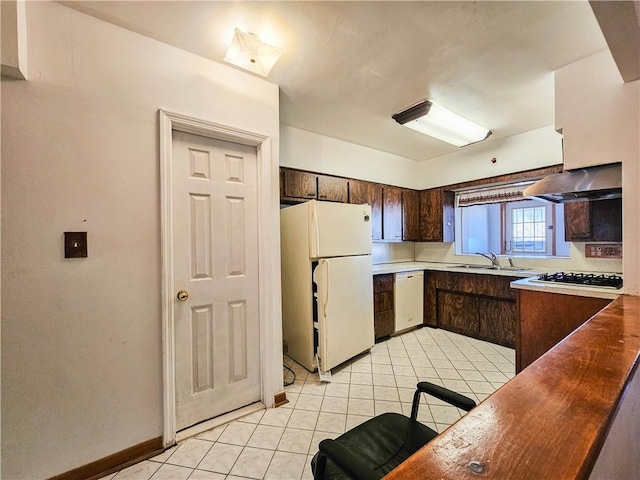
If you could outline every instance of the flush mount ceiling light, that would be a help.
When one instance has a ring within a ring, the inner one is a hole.
[[[225,57],[224,61],[249,71],[266,77],[282,53],[281,49],[267,44],[261,41],[257,35],[250,33],[246,33],[236,28],[234,31],[233,39]]]
[[[399,113],[392,116],[394,120],[404,126],[446,142],[460,147],[479,142],[489,137],[493,132],[465,119],[428,100],[425,100]]]

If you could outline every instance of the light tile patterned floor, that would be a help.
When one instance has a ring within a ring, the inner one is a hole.
[[[319,382],[317,374],[310,373],[287,357],[284,362],[295,371],[295,382],[286,388],[289,403],[280,408],[257,412],[184,441],[160,455],[104,478],[111,480],[133,479],[138,480],[208,480],[261,479],[296,480],[312,478],[309,464],[321,440],[334,437],[377,414],[390,411],[410,414],[412,397],[417,381],[427,380],[447,387],[481,401],[515,375],[515,350],[437,329],[421,328],[375,345],[369,354],[362,355],[333,371],[331,383]],[[430,397],[423,396],[418,419],[440,432],[459,419],[464,412]],[[294,376],[285,369],[285,382],[290,382]]]

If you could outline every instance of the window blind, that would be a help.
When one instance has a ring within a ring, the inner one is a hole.
[[[522,195],[523,189],[535,182],[527,182],[523,183],[477,188],[456,192],[456,206],[461,207],[484,204],[490,204],[526,200],[529,198]]]

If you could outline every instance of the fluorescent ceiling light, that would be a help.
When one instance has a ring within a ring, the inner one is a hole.
[[[460,147],[485,140],[492,132],[467,120],[452,112],[430,101],[425,100],[391,117],[404,126],[446,142]]]
[[[224,61],[249,71],[266,77],[282,53],[281,49],[267,44],[261,41],[257,35],[250,33],[246,33],[236,28],[234,34],[232,42],[224,59]]]

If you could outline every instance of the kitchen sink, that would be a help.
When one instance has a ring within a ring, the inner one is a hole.
[[[492,265],[480,265],[466,264],[463,264],[459,265],[452,265],[447,268],[454,268],[473,269],[494,269],[498,268]]]
[[[447,268],[474,269],[485,269],[492,270],[513,271],[524,271],[531,270],[531,267],[504,266],[484,265],[463,264],[459,265],[452,265]]]
[[[525,271],[533,269],[530,267],[502,266],[491,266],[490,268],[498,270],[511,271]]]

